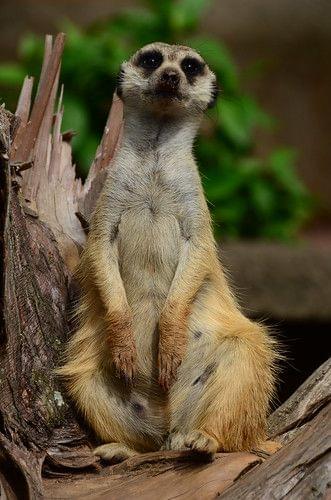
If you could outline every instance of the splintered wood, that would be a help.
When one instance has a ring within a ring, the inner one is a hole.
[[[64,45],[65,34],[59,34],[56,38],[54,44],[51,36],[46,36],[44,58],[36,96],[30,113],[32,95],[33,79],[29,77],[25,79],[19,99],[15,115],[20,119],[11,147],[10,156],[11,163],[22,176],[21,189],[26,204],[31,215],[35,212],[42,221],[46,222],[53,232],[58,244],[60,252],[69,268],[73,271],[79,259],[79,253],[85,241],[85,234],[77,214],[88,222],[104,180],[106,169],[112,158],[120,138],[122,126],[122,103],[117,97],[110,112],[102,139],[85,184],[77,177],[75,167],[72,162],[72,152],[70,142],[61,134],[61,125],[64,112],[62,102],[63,88],[57,100],[61,62]]]
[[[54,369],[58,364],[71,326],[68,322],[68,310],[74,297],[72,274],[85,241],[85,232],[109,166],[121,139],[123,120],[122,102],[115,96],[104,133],[85,184],[77,179],[70,144],[71,133],[61,134],[63,111],[62,103],[63,89],[59,92],[61,58],[64,46],[64,34],[59,34],[53,42],[52,36],[46,36],[44,59],[36,95],[33,102],[33,78],[25,77],[15,116],[0,106],[0,264],[3,277],[0,294],[1,319],[0,382],[0,489],[5,498],[50,498],[167,499],[179,497],[183,499],[240,498],[250,499],[307,498],[326,496],[330,481],[328,470],[330,447],[330,361],[325,364],[283,405],[270,417],[270,435],[273,439],[250,453],[219,453],[213,462],[201,462],[189,452],[157,452],[134,457],[119,465],[105,466],[91,453],[92,443],[56,378]]]

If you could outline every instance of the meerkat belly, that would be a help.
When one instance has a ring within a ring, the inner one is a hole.
[[[182,242],[179,225],[175,215],[162,213],[158,214],[152,213],[150,209],[129,210],[123,215],[119,226],[118,245],[120,270],[129,303],[133,306],[137,303],[147,302],[152,303],[157,307],[161,307],[168,293],[178,262],[178,256]]]
[[[122,215],[118,233],[118,247],[120,271],[129,304],[133,313],[134,328],[137,347],[138,361],[146,370],[146,374],[152,370],[157,352],[157,326],[162,308],[167,296],[177,267],[181,244],[182,244],[179,224],[175,215],[169,212],[152,210],[148,204],[137,209],[129,209]]]

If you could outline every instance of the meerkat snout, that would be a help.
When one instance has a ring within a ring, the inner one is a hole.
[[[215,76],[201,56],[194,50],[185,46],[173,45],[157,42],[148,45],[137,51],[128,62],[123,63],[118,77],[117,92],[127,108],[141,109],[158,113],[163,112],[177,115],[181,113],[200,114],[215,104],[217,93],[217,85]]]
[[[160,82],[159,87],[160,87],[166,90],[175,91],[177,90],[180,82],[180,76],[179,72],[172,68],[166,68],[162,73],[160,77]]]

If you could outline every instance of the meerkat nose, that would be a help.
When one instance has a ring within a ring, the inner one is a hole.
[[[170,87],[174,88],[178,87],[180,80],[180,76],[177,71],[176,71],[172,69],[165,69],[161,76],[161,83]]]

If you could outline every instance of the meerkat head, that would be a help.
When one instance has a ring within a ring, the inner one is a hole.
[[[160,114],[200,114],[215,104],[218,90],[215,76],[206,63],[198,53],[189,47],[177,45],[171,45],[157,42],[147,45],[136,52],[129,61],[122,64],[118,77],[117,93],[126,106],[146,110]]]

